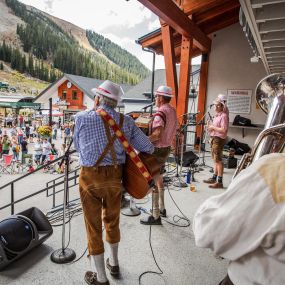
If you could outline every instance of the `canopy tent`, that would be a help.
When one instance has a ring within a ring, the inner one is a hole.
[[[58,117],[63,116],[63,113],[57,110],[52,110],[52,116],[54,117]],[[43,110],[42,113],[42,115],[49,116],[49,110]]]

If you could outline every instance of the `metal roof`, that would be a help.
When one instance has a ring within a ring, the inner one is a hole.
[[[240,0],[242,10],[240,14],[240,23],[256,56],[256,61],[260,57],[263,62],[266,69],[269,74],[271,73],[282,72],[285,70],[285,0]]]
[[[149,76],[135,86],[127,92],[125,94],[122,98],[124,102],[131,100],[133,101],[134,99],[139,100],[150,100],[149,96],[145,95],[148,93],[151,93],[151,87],[152,75],[149,75]],[[154,83],[154,90],[155,90],[161,85],[165,85],[166,83],[165,69],[157,69],[159,70],[155,70]],[[193,76],[193,85],[196,86],[198,80],[199,74]],[[199,70],[200,66],[201,65],[193,65],[192,68],[192,72]],[[180,66],[177,66],[177,76],[179,79],[179,76]],[[190,89],[192,88],[190,85]]]

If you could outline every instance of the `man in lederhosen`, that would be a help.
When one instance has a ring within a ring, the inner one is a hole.
[[[75,121],[74,140],[76,148],[79,154],[81,168],[79,186],[81,201],[84,214],[88,243],[89,254],[95,265],[95,272],[87,271],[85,275],[85,281],[89,284],[109,284],[105,271],[104,256],[104,244],[102,238],[102,219],[104,223],[106,235],[106,240],[110,248],[110,256],[106,261],[106,266],[112,275],[119,275],[118,248],[120,237],[119,221],[122,190],[121,179],[122,181],[122,166],[125,162],[125,152],[121,144],[117,139],[107,122],[105,122],[95,110],[77,113]],[[132,146],[139,151],[149,153],[153,153],[153,146],[146,135],[136,126],[132,118],[120,114],[114,110],[123,92],[120,86],[108,80],[92,90],[95,95],[95,108],[99,107],[109,114],[117,123]]]
[[[141,224],[150,225],[161,225],[161,221],[160,214],[162,217],[166,217],[166,211],[164,201],[164,187],[163,180],[164,166],[167,159],[170,153],[171,147],[176,131],[178,125],[177,120],[176,112],[175,108],[170,105],[171,98],[173,97],[171,88],[167,86],[160,86],[155,93],[157,110],[154,116],[152,124],[152,131],[149,137],[155,148],[154,154],[161,165],[161,174],[156,181],[157,188],[153,190],[153,204],[152,215],[143,217],[140,221]]]

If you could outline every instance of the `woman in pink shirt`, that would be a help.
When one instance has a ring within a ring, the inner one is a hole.
[[[224,170],[222,158],[223,147],[225,143],[225,139],[227,136],[229,122],[229,118],[227,113],[225,110],[225,103],[218,97],[214,102],[216,115],[214,117],[212,123],[208,122],[207,129],[211,137],[211,150],[212,158],[214,162],[214,172],[213,177],[203,181],[206,183],[210,183],[209,188],[223,188],[223,170]]]

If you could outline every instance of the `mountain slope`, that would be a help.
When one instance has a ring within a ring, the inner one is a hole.
[[[149,71],[138,59],[109,40],[93,32],[86,31],[70,23],[44,13],[33,7],[27,6],[15,0],[0,0],[0,4],[6,9],[5,15],[7,15],[7,6],[11,9],[8,13],[8,18],[6,22],[10,19],[17,23],[16,30],[13,34],[13,28],[15,29],[15,24],[9,31],[6,27],[6,35],[1,38],[6,40],[0,47],[0,59],[11,63],[14,59],[14,67],[22,72],[28,72],[32,75],[37,76],[36,72],[31,72],[37,69],[41,70],[39,78],[48,81],[53,81],[55,77],[60,75],[60,72],[53,71],[55,67],[58,71],[102,79],[109,79],[121,83],[135,84],[147,75]],[[7,57],[7,50],[10,48],[11,57]],[[12,41],[7,35],[14,35]],[[0,27],[4,20],[0,18]]]

